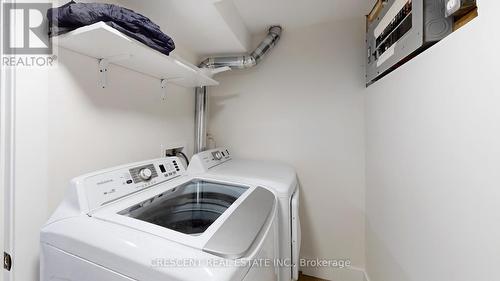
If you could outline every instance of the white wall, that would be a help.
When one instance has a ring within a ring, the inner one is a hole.
[[[498,17],[499,1],[479,1],[479,18],[371,87],[367,91],[366,113],[367,157],[367,267],[372,281],[407,281],[414,280],[439,281],[443,280],[470,281],[498,280],[500,238],[500,91],[498,87],[500,59],[498,55],[500,42]]]
[[[302,187],[302,219],[303,241],[302,256],[308,258],[351,259],[355,266],[364,268],[364,164],[363,88],[364,64],[363,60],[364,32],[363,17],[357,20],[343,21],[290,30],[285,28],[282,39],[269,56],[257,67],[250,70],[230,72],[219,76],[221,86],[210,89],[210,122],[209,131],[215,138],[218,145],[231,147],[237,157],[279,160],[293,165],[297,169]],[[334,270],[325,268],[303,268],[306,273],[333,280],[359,280],[359,272]],[[263,38],[258,36],[256,42]]]
[[[39,229],[60,202],[71,178],[90,171],[130,162],[160,157],[160,145],[171,143],[186,143],[191,153],[193,140],[194,98],[193,90],[170,86],[167,102],[160,102],[160,81],[122,68],[111,66],[109,73],[109,87],[103,90],[98,87],[97,60],[60,49],[57,67],[48,71],[44,69],[35,70],[27,69],[19,70],[17,78],[16,139],[16,240],[16,280],[38,280],[38,257]]]

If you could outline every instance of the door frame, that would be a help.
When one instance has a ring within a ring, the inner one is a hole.
[[[14,223],[15,181],[15,136],[16,84],[16,69],[9,67],[3,67],[0,60],[0,77],[1,81],[0,90],[0,183],[1,187],[0,191],[3,191],[3,229],[4,233],[3,240],[3,249],[0,249],[0,253],[3,261],[3,252],[8,253],[14,261],[15,257],[14,240]],[[10,271],[5,270],[2,261],[1,272],[2,270],[3,281],[14,281],[14,265]],[[4,51],[4,33],[0,27],[0,57],[3,57]],[[7,0],[0,0],[0,23],[4,21],[4,4]],[[15,3],[15,1],[9,1],[9,3]]]

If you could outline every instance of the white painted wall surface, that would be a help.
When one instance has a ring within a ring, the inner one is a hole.
[[[367,266],[371,281],[440,281],[444,280],[463,281],[475,280],[480,281],[499,280],[500,248],[500,127],[499,52],[500,38],[498,17],[499,1],[480,0],[480,17],[382,80],[371,86],[367,91],[366,113],[367,157]]]
[[[351,259],[355,266],[364,268],[364,157],[363,92],[364,60],[364,25],[361,19],[342,21],[296,29],[285,29],[282,39],[268,57],[256,68],[243,71],[235,71],[217,76],[222,85],[210,89],[210,121],[209,132],[215,137],[217,144],[230,147],[238,157],[279,160],[291,164],[297,169],[302,187],[302,223],[303,239],[302,256],[308,258]],[[305,273],[333,280],[360,280],[359,272],[321,268],[303,268]],[[256,41],[260,41],[262,37],[256,36]]]
[[[18,71],[17,89],[16,182],[16,250],[15,255],[16,281],[38,280],[38,257],[39,229],[54,210],[61,200],[71,178],[92,171],[121,164],[160,157],[160,145],[171,143],[186,143],[191,153],[193,140],[194,98],[193,90],[170,85],[167,102],[160,102],[160,81],[129,70],[113,66],[109,69],[108,88],[103,90],[98,87],[97,60],[60,49],[57,67],[51,70],[43,69],[38,70],[28,69]]]

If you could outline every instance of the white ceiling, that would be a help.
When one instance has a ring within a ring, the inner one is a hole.
[[[296,28],[331,21],[357,17],[362,17],[366,10],[367,4],[367,0],[233,0],[243,20],[252,34],[260,33],[270,25],[279,24],[286,28]]]
[[[361,18],[366,11],[367,1],[373,0],[149,0],[145,1],[133,0],[114,0],[120,4],[132,9],[150,18],[156,23],[161,26],[162,30],[173,38],[178,48],[176,52],[188,50],[199,60],[200,58],[213,55],[242,53],[251,51],[252,45],[252,36],[263,33],[272,25],[281,24],[286,30],[331,21],[357,17]]]

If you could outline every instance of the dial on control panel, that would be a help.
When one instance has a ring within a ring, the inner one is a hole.
[[[146,181],[151,179],[153,174],[151,170],[148,168],[144,168],[139,171],[139,176],[141,179]]]
[[[150,164],[146,165],[130,169],[129,171],[134,183],[146,182],[158,177],[158,174],[154,165],[155,164]]]

